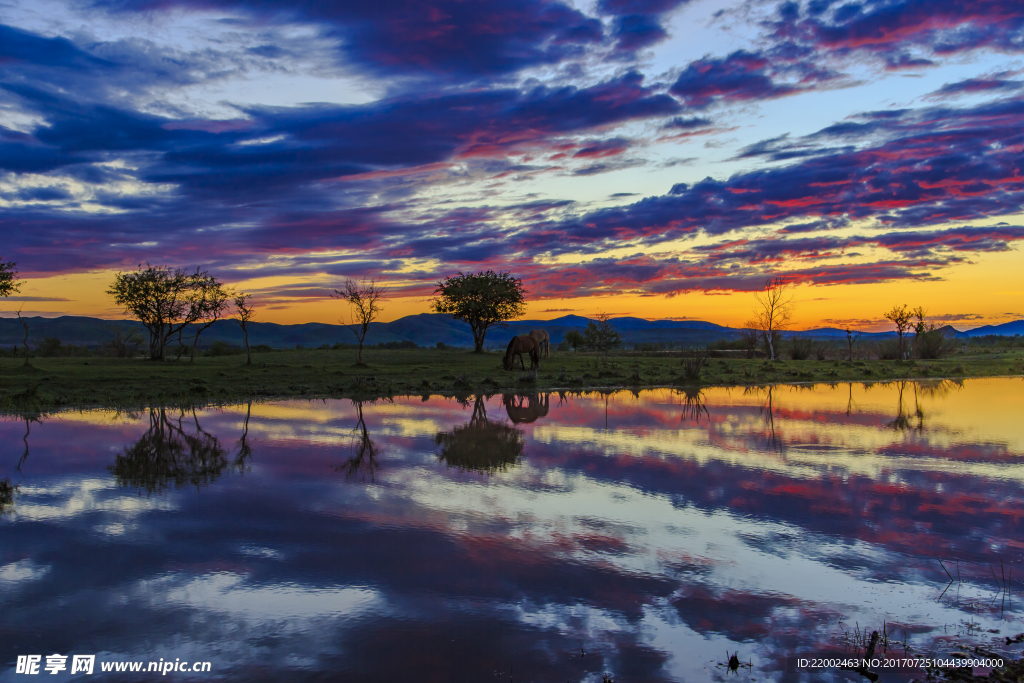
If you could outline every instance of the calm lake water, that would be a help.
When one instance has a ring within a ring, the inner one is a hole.
[[[156,677],[99,672],[102,661],[210,661],[211,673],[168,673],[165,680],[509,681],[672,681],[821,679],[823,675],[787,672],[787,655],[842,650],[866,630],[887,630],[891,650],[938,654],[976,645],[1019,655],[1020,645],[1000,645],[1024,629],[1024,386],[1019,378],[950,382],[706,390],[696,395],[664,390],[571,396],[399,399],[393,402],[289,401],[186,413],[156,409],[141,414],[67,413],[32,422],[10,417],[0,422],[0,477],[18,488],[0,499],[0,681],[32,680],[14,672],[18,655],[96,654],[96,679],[133,680]],[[750,667],[734,673],[721,666],[734,651]]]

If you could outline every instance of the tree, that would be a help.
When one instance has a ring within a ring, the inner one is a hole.
[[[747,356],[755,359],[758,345],[762,339],[762,335],[757,320],[748,320],[740,330],[741,339],[747,351]]]
[[[30,350],[28,344],[29,328],[26,320],[21,315],[22,308],[19,308],[16,313],[20,324],[23,328],[23,345],[25,356],[24,366],[30,366]]]
[[[162,266],[154,266],[147,264],[145,268],[140,265],[137,271],[128,273],[117,273],[112,287],[107,291],[127,313],[137,318],[150,333],[150,360],[164,360],[168,340],[188,325],[209,319],[214,313],[212,309],[219,302],[222,311],[223,303],[219,296],[224,291],[218,280],[208,273],[197,268],[194,272]],[[210,292],[218,292],[218,296],[212,296]]]
[[[343,290],[334,290],[336,297],[345,301],[350,305],[353,323],[348,326],[356,337],[358,343],[357,364],[363,364],[361,355],[364,341],[371,323],[383,309],[381,302],[387,300],[387,288],[374,279],[364,279],[359,283],[351,279],[346,279]]]
[[[755,317],[757,326],[762,334],[769,353],[769,359],[775,361],[775,349],[778,333],[788,325],[792,317],[793,307],[792,297],[788,290],[792,283],[784,276],[777,276],[766,280],[765,291],[755,294],[755,299],[758,305],[755,309]]]
[[[898,337],[898,346],[900,359],[906,359],[906,353],[905,336],[913,326],[912,321],[915,315],[916,311],[910,309],[905,305],[894,305],[891,310],[882,315],[895,325]]]
[[[190,361],[194,362],[195,352],[201,333],[218,321],[228,307],[228,301],[232,295],[216,278],[209,277],[196,281],[194,292],[197,310],[197,319],[192,323],[195,327],[195,332],[190,352]]]
[[[602,313],[597,315],[597,320],[589,320],[583,334],[585,348],[601,353],[606,360],[609,351],[621,344],[621,336],[611,323],[608,314]]]
[[[432,302],[432,309],[438,313],[447,314],[470,325],[474,339],[474,353],[482,352],[488,327],[523,316],[525,309],[525,290],[520,279],[507,272],[498,273],[489,270],[473,274],[460,273],[438,282],[434,293],[441,295]]]
[[[0,297],[7,297],[20,291],[20,282],[18,279],[17,263],[12,261],[8,262],[0,261]]]
[[[570,346],[575,351],[576,351],[585,346],[585,340],[582,334],[576,330],[570,330],[564,334],[563,342]]]
[[[936,359],[942,357],[949,349],[949,344],[944,330],[931,323],[925,321],[926,312],[920,306],[912,311],[917,320],[913,327],[915,333],[914,342],[914,350],[917,356],[923,359]]]
[[[243,332],[247,358],[246,365],[251,365],[251,352],[248,337],[248,326],[255,316],[255,307],[252,303],[250,294],[239,293],[234,297],[234,302],[236,309],[236,313],[234,319],[241,328]]]
[[[853,358],[853,346],[860,338],[862,334],[861,332],[853,331],[848,326],[845,330],[847,338],[849,355],[848,359],[852,364]]]

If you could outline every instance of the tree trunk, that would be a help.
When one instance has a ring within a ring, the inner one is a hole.
[[[243,326],[243,333],[247,356],[247,365],[251,365],[251,353],[249,344],[248,339],[247,331]]]
[[[485,339],[487,327],[486,325],[480,326],[476,326],[470,325],[474,336],[474,353],[483,353],[483,346]]]

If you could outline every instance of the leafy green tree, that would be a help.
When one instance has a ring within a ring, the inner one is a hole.
[[[194,272],[162,266],[148,265],[144,268],[140,265],[137,271],[126,273],[117,273],[112,287],[107,291],[126,312],[138,319],[149,332],[150,359],[155,360],[164,360],[168,341],[188,325],[209,321],[212,316],[223,310],[225,297],[223,287],[214,276],[197,268]],[[214,297],[210,292],[219,292]]]
[[[474,339],[474,353],[482,352],[488,327],[523,316],[525,309],[525,290],[521,280],[507,272],[499,273],[489,270],[473,274],[460,273],[438,282],[434,293],[439,296],[432,303],[433,310],[438,313],[447,314],[470,325]]]
[[[20,282],[17,277],[18,274],[16,262],[11,261],[7,262],[0,261],[0,297],[7,297],[20,291]]]
[[[607,355],[612,348],[618,347],[621,343],[621,337],[610,321],[610,315],[603,313],[598,315],[596,320],[589,320],[584,330],[583,335],[585,348],[601,353],[607,360]]]
[[[586,343],[584,336],[578,330],[569,330],[564,336],[563,343],[567,344],[575,351],[585,347]]]

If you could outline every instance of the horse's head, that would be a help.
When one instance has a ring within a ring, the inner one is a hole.
[[[509,352],[502,360],[503,370],[508,371],[512,369],[513,361],[513,355]]]

